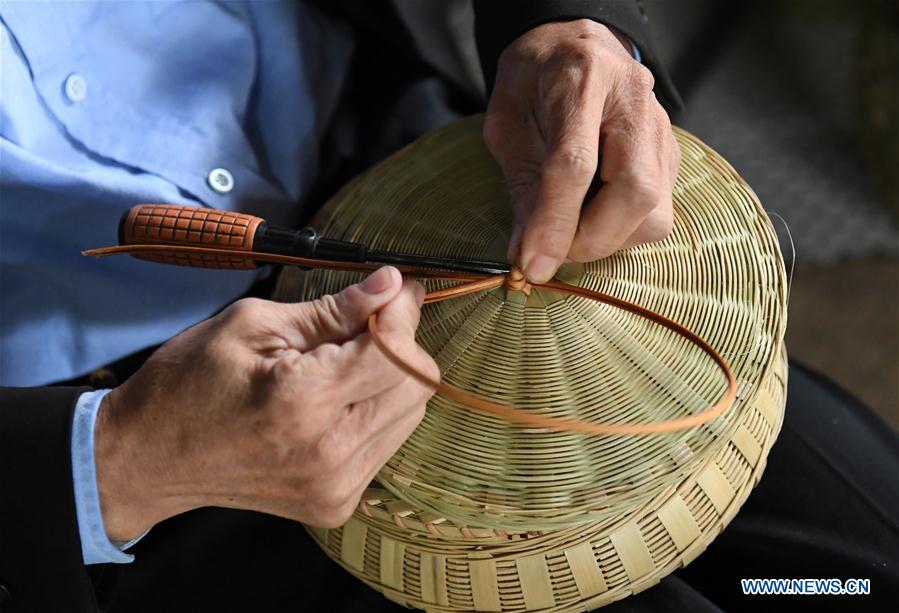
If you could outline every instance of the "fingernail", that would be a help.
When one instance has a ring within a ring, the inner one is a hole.
[[[374,295],[379,294],[390,288],[393,284],[393,267],[386,266],[379,269],[364,279],[360,285],[364,292]]]
[[[544,283],[553,277],[559,265],[558,261],[551,257],[543,255],[537,255],[530,260],[526,266],[525,271],[527,279],[531,282],[538,283]]]

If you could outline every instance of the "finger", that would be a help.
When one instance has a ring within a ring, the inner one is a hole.
[[[401,383],[407,376],[387,358],[368,334],[361,334],[339,346],[331,343],[325,343],[303,354],[304,368],[307,375],[319,380],[321,385],[328,390],[328,405],[333,406],[345,406],[373,396]],[[419,322],[420,306],[424,293],[422,286],[414,281],[406,281],[398,295],[380,310],[378,321],[381,337],[399,357],[417,367],[431,359],[415,341],[415,331]]]
[[[664,137],[654,113],[664,113],[651,96],[628,103],[642,108],[631,108],[617,115],[603,127],[604,141],[602,152],[601,177],[604,183],[600,190],[584,209],[569,256],[575,261],[591,261],[614,254],[656,208],[670,208],[671,191],[668,180],[670,163],[667,157]]]
[[[424,288],[415,281],[408,280],[403,283],[401,291],[391,300],[382,307],[378,314],[378,329],[385,341],[393,340],[397,341],[410,340],[414,342],[415,333],[419,323],[421,308],[424,298]]]
[[[316,300],[291,306],[289,318],[297,333],[293,347],[301,351],[306,351],[323,343],[340,343],[355,336],[364,328],[369,315],[386,305],[400,293],[402,286],[402,277],[398,270],[391,266],[386,266],[371,274],[360,283],[349,286],[337,294],[323,296]]]
[[[346,506],[345,514],[348,519],[358,505],[360,499],[379,471],[396,452],[414,431],[420,422],[425,412],[425,404],[421,403],[393,423],[382,436],[376,438],[373,443],[358,450],[346,460],[347,472],[344,481],[350,489],[346,498],[351,504]]]
[[[379,332],[384,342],[406,363],[432,380],[440,380],[439,368],[434,360],[415,340],[415,331],[419,322],[420,310],[423,299],[423,289],[418,283],[407,282],[402,293],[379,313],[378,324]],[[377,437],[381,431],[390,426],[410,407],[424,404],[434,393],[434,388],[405,375],[401,384],[390,388],[360,404],[350,408],[348,419],[362,436]]]
[[[547,145],[546,154],[541,170],[541,179],[536,203],[522,235],[520,262],[528,279],[533,282],[544,282],[550,279],[567,256],[576,232],[583,202],[597,169],[600,121],[602,116],[602,105],[595,102],[602,99],[595,80],[589,74],[557,79],[553,91],[542,103]]]
[[[643,244],[655,242],[663,240],[669,236],[673,228],[673,211],[671,206],[660,206],[653,210],[634,232],[629,236],[621,246],[624,249]]]
[[[506,96],[496,93],[491,99],[485,119],[483,135],[488,148],[501,168],[510,194],[512,214],[512,225],[507,254],[509,261],[517,261],[523,229],[527,223],[536,202],[540,179],[541,164],[545,151],[544,139],[532,113],[527,113],[520,99],[511,100]]]
[[[359,481],[363,490],[368,485],[378,472],[409,438],[422,421],[426,411],[426,402],[421,402],[409,409],[403,415],[387,428],[381,431],[380,435],[371,439],[369,443],[360,449],[359,458],[356,464],[362,472]]]
[[[644,220],[623,244],[621,248],[627,248],[642,244],[660,241],[668,237],[673,229],[674,222],[673,203],[672,199],[664,198],[660,203]],[[666,193],[673,193],[673,187],[676,181],[681,155],[679,146],[672,133],[668,139],[667,155],[669,170]]]
[[[419,411],[434,393],[434,389],[418,382],[410,377],[405,377],[401,383],[374,396],[348,406],[337,427],[344,429],[343,439],[353,442],[358,448],[357,455],[362,454],[365,449],[394,429],[412,413]],[[418,366],[435,378],[439,377],[439,371],[428,355],[429,366]]]
[[[314,385],[320,390],[324,405],[335,409],[362,401],[401,383],[407,376],[388,359],[373,341],[369,334],[364,333],[340,345],[325,343],[303,354],[301,367],[307,381],[314,381]]]

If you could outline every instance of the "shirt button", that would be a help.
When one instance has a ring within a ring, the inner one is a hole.
[[[207,177],[207,181],[211,189],[221,194],[229,193],[234,187],[234,179],[231,173],[227,170],[223,168],[216,168],[211,171]]]
[[[86,97],[87,89],[87,82],[82,76],[74,72],[65,79],[65,93],[67,98],[72,102],[80,102]]]

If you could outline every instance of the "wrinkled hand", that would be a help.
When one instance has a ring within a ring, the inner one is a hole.
[[[237,302],[219,315],[184,332],[161,347],[135,375],[103,400],[95,437],[99,489],[107,534],[114,540],[130,540],[167,517],[201,506],[220,506],[260,511],[325,527],[341,526],[349,517],[370,480],[419,424],[431,392],[389,363],[364,330],[368,315],[377,311],[385,342],[408,362],[437,379],[440,374],[434,361],[414,340],[424,291],[418,283],[403,282],[397,269],[383,268],[360,284],[312,302],[288,305],[248,298]]]
[[[589,261],[607,256],[622,248],[662,239],[670,233],[673,220],[671,196],[681,156],[667,115],[652,92],[654,82],[651,72],[631,57],[628,44],[605,26],[588,19],[537,26],[514,41],[502,54],[484,126],[484,139],[503,171],[511,192],[514,219],[509,258],[521,265],[530,281],[543,283],[553,275],[564,260]],[[603,185],[593,198],[584,201],[598,168]]]

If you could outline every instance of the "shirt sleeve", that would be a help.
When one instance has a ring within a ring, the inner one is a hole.
[[[101,509],[97,480],[94,452],[94,435],[96,419],[100,409],[101,401],[111,390],[106,389],[82,393],[77,402],[73,415],[71,447],[73,480],[76,514],[84,564],[117,563],[130,563],[135,557],[123,552],[144,537],[144,534],[129,542],[112,542],[107,535]]]

